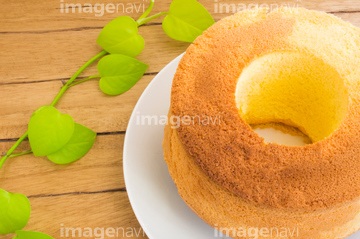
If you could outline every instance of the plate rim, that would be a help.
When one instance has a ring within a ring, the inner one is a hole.
[[[141,104],[142,100],[155,82],[161,78],[162,73],[166,71],[170,68],[171,68],[174,63],[175,62],[182,58],[185,53],[186,52],[184,52],[172,60],[163,68],[161,70],[151,81],[146,87],[137,101],[136,105],[132,111],[131,116],[127,125],[125,135],[123,149],[123,171],[124,179],[127,195],[129,199],[132,209],[139,223],[146,235],[150,238],[152,238],[151,235],[150,231],[141,217],[139,219],[138,214],[138,208],[134,202],[134,197],[131,187],[127,187],[129,180],[127,171],[128,172],[130,170],[126,170],[128,167],[127,160],[126,160],[128,152],[129,136],[129,130],[131,134],[131,127],[133,126],[132,121],[133,123],[136,116],[137,109],[141,106],[138,106]]]

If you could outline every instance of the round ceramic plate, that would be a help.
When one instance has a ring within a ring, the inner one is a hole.
[[[135,107],[129,122],[125,139],[123,160],[125,181],[128,195],[132,206],[137,218],[145,232],[150,239],[196,239],[227,238],[201,220],[185,203],[178,194],[177,189],[169,175],[167,166],[163,158],[162,142],[163,138],[164,122],[166,118],[170,104],[170,96],[172,80],[182,55],[180,55],[163,69],[152,81],[143,93]],[[301,138],[295,138],[267,129],[264,132],[257,132],[266,139],[277,141],[279,144],[283,140],[292,145],[299,145],[303,144]],[[346,239],[353,239],[360,238],[360,232],[359,232]]]

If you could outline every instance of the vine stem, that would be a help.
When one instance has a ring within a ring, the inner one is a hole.
[[[147,17],[150,13],[154,5],[155,0],[151,0],[150,4],[149,6],[143,14],[139,17],[138,21]]]
[[[12,154],[8,157],[10,158],[24,155],[29,154],[33,153],[32,152],[32,150],[31,150],[29,151],[28,151],[16,154]]]
[[[0,170],[7,159],[20,144],[21,142],[27,138],[28,134],[28,132],[27,132],[21,136],[16,142],[8,151],[4,157],[1,157],[0,166]]]
[[[101,52],[92,58],[81,67],[70,79],[62,88],[58,94],[50,105],[50,106],[54,106],[59,100],[61,97],[70,86],[73,82],[80,74],[83,70],[84,70],[91,64],[98,59],[107,54],[107,52],[105,51],[103,51]]]
[[[140,26],[150,21],[163,15],[165,15],[169,13],[170,12],[161,12],[159,13],[154,15],[147,18],[145,18],[137,20],[138,27],[139,26]]]
[[[62,88],[53,101],[50,105],[51,106],[55,106],[56,104],[65,92],[70,86],[73,82],[80,74],[83,70],[84,70],[95,61],[108,53],[105,51],[103,51],[98,54],[92,58],[81,67],[70,79]],[[8,158],[11,157],[19,156],[21,154],[11,156],[14,151],[20,144],[22,142],[28,137],[28,132],[27,132],[22,135],[8,151],[5,156],[1,157],[0,164],[0,170]],[[21,155],[23,155],[22,152]]]
[[[99,75],[93,75],[95,76],[91,76],[85,79],[77,81],[69,85],[69,87],[71,87],[84,82],[89,80],[97,78],[101,78],[101,76]]]

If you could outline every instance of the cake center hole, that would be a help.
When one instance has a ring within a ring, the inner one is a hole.
[[[254,60],[244,69],[238,81],[235,98],[237,106],[242,117],[265,141],[286,145],[302,145],[323,140],[338,128],[345,117],[348,105],[348,94],[343,80],[335,68],[315,57],[306,53],[284,51],[270,53]]]

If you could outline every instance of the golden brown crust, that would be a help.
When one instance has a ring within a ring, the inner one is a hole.
[[[164,157],[169,169],[170,174],[174,181],[178,189],[179,194],[191,209],[208,224],[233,238],[245,239],[248,238],[257,238],[261,239],[270,238],[280,238],[284,239],[288,238],[307,239],[337,239],[344,238],[357,231],[360,227],[360,202],[359,200],[343,204],[330,208],[317,210],[313,211],[301,210],[296,211],[285,209],[272,208],[257,204],[237,196],[220,186],[206,175],[198,166],[193,158],[188,154],[179,140],[176,130],[167,125],[165,128],[163,145],[164,153]],[[258,237],[248,234],[254,231],[258,233]],[[214,229],[215,238],[217,235]]]
[[[177,130],[180,140],[188,152],[196,161],[199,167],[213,180],[234,194],[260,204],[281,208],[306,209],[314,209],[328,207],[358,198],[360,194],[360,159],[360,102],[353,92],[348,93],[352,96],[347,116],[339,128],[329,137],[322,141],[310,145],[299,147],[285,146],[271,143],[267,144],[260,138],[240,116],[234,98],[237,80],[244,67],[254,58],[274,51],[292,49],[291,44],[286,41],[298,24],[296,18],[280,13],[266,15],[263,10],[251,13],[242,13],[220,21],[210,28],[190,46],[181,61],[173,82],[171,98],[171,110],[175,116],[208,116],[221,118],[221,124],[205,125],[200,124],[182,125]]]

